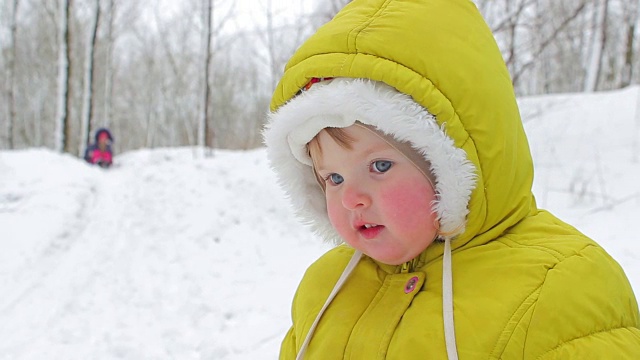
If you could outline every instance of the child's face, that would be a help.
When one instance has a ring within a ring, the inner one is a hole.
[[[325,182],[328,216],[333,226],[346,243],[375,259],[387,264],[397,265],[413,259],[432,243],[437,234],[436,223],[436,215],[432,210],[432,202],[435,198],[433,187],[423,174],[401,153],[368,129],[355,125],[343,129],[353,140],[352,149],[348,149],[338,144],[323,130],[317,137],[322,152],[312,151],[318,174]]]
[[[106,148],[107,145],[109,140],[108,135],[101,133],[98,138],[98,144],[99,148],[103,149]]]

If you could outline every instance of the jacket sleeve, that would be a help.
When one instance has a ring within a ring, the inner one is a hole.
[[[538,298],[522,322],[527,324],[516,341],[525,359],[637,359],[640,354],[640,319],[637,302],[630,284],[622,268],[601,247],[594,245],[589,245],[573,255],[563,258],[548,270],[545,280],[539,289]]]
[[[90,162],[91,162],[91,158],[90,153],[92,149],[92,147],[91,146],[87,146],[87,148],[85,150],[84,157],[85,161]]]
[[[287,333],[281,345],[280,351],[279,360],[295,360],[297,355],[296,350],[296,343],[294,329],[292,326]]]
[[[297,347],[296,330],[296,326],[298,298],[301,284],[299,284],[297,289],[294,295],[291,306],[291,311],[292,325],[286,334],[282,341],[280,349],[279,360],[295,360],[297,356]]]

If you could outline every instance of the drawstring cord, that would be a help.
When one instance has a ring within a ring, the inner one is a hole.
[[[444,330],[446,347],[448,360],[458,360],[457,348],[455,334],[453,306],[452,273],[451,248],[450,239],[446,238],[444,246],[443,263],[443,282],[442,289]],[[347,279],[359,261],[362,255],[360,251],[356,250],[315,319],[309,330],[301,347],[296,357],[296,360],[302,360],[312,336],[322,315],[335,296]]]
[[[450,238],[445,238],[443,261],[443,278],[442,289],[444,330],[447,355],[449,360],[457,360],[458,358],[455,334],[455,329],[453,307],[452,272],[451,249]]]
[[[325,303],[316,317],[308,332],[302,345],[295,360],[302,360],[312,336],[319,321],[323,313],[326,309],[349,276],[359,261],[362,255],[361,251],[355,250],[354,254],[336,283],[332,291],[325,302]]]

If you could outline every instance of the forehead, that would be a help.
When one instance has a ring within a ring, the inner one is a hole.
[[[361,154],[365,155],[372,152],[384,151],[386,150],[397,151],[392,147],[387,142],[374,132],[366,127],[355,124],[340,130],[350,139],[348,148],[341,144],[335,139],[325,130],[321,131],[318,135],[317,140],[323,157],[336,152],[340,153],[349,152],[355,155]]]

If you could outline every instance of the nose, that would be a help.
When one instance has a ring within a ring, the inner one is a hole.
[[[371,204],[371,199],[368,193],[364,188],[364,187],[358,184],[350,184],[343,187],[342,200],[342,204],[346,209],[353,210],[358,208],[367,207]]]

